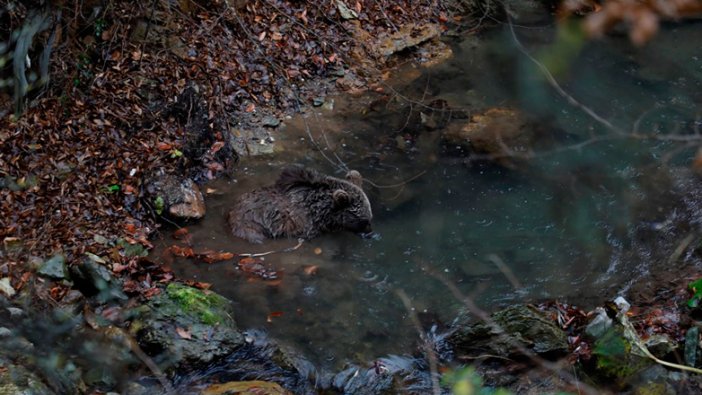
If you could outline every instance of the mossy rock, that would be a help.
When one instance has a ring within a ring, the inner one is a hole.
[[[230,302],[225,298],[211,291],[206,291],[178,284],[172,283],[159,295],[137,310],[139,318],[132,323],[130,331],[135,334],[142,348],[159,362],[167,369],[183,366],[203,365],[228,355],[244,344],[244,337],[238,330],[230,308]]]
[[[632,345],[624,336],[620,328],[612,328],[603,336],[594,343],[592,354],[595,356],[597,373],[605,377],[616,379],[623,382],[628,378],[652,364],[651,360],[631,353]]]
[[[225,298],[213,292],[205,291],[171,282],[166,289],[166,293],[169,299],[176,303],[179,307],[181,311],[197,316],[203,324],[212,325],[217,325],[227,321],[233,322],[230,310],[228,310],[229,301]]]
[[[563,355],[568,351],[567,335],[544,313],[532,306],[524,305],[515,305],[492,314],[491,319],[499,328],[494,327],[483,322],[471,322],[467,315],[461,316],[453,326],[453,331],[447,340],[456,353],[467,355],[489,354],[501,357],[507,357],[521,354],[515,345],[520,345],[538,354],[548,357],[558,357]]]

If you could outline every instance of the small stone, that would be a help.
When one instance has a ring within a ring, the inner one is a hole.
[[[324,97],[315,97],[313,100],[313,106],[315,107],[319,107],[323,105],[325,101]]]
[[[332,111],[334,108],[334,101],[335,100],[331,99],[326,101],[325,102],[322,107],[324,109],[328,111]]]
[[[6,277],[7,278],[4,278],[0,279],[0,293],[4,293],[7,297],[11,297],[14,296],[15,292],[16,292],[10,283],[10,279]]]
[[[96,233],[93,237],[93,239],[96,243],[104,245],[106,245],[109,243],[108,239],[101,235],[97,234]]]
[[[337,69],[333,69],[330,73],[331,76],[338,77],[344,77],[346,74],[345,70],[342,68],[335,68]]]
[[[67,269],[65,263],[65,259],[63,255],[57,254],[42,264],[38,271],[38,274],[47,277],[55,279],[67,279]]]
[[[21,316],[24,314],[24,310],[14,307],[8,307],[7,310],[10,314],[10,316],[14,318],[17,317]]]
[[[280,125],[280,121],[277,117],[273,116],[267,116],[262,119],[262,124],[263,126],[272,127],[276,127]]]
[[[85,252],[86,256],[91,260],[97,263],[104,264],[107,262],[102,258],[92,253],[88,252]]]
[[[631,306],[628,301],[621,296],[619,296],[613,300],[614,303],[617,307],[619,311],[620,314],[624,314],[629,311],[629,310]]]
[[[5,327],[0,327],[0,338],[5,337],[11,336],[12,335],[12,331],[9,329]]]
[[[595,310],[596,314],[595,316],[590,322],[585,329],[585,333],[592,338],[597,339],[601,337],[612,327],[613,321],[607,314],[604,308],[599,307]]]

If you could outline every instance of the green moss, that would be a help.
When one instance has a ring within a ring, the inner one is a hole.
[[[651,364],[649,360],[635,355],[631,353],[631,344],[625,339],[620,330],[616,329],[611,329],[601,338],[597,340],[594,346],[593,353],[597,358],[597,367],[600,372],[609,377],[624,379]]]
[[[202,323],[209,325],[214,325],[223,322],[225,318],[221,316],[218,310],[226,305],[226,299],[214,293],[208,293],[205,291],[175,283],[170,283],[166,289],[168,297],[176,303],[184,311],[192,314],[198,316]]]

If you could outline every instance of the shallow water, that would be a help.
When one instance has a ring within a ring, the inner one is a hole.
[[[319,366],[336,369],[349,361],[367,361],[389,354],[412,353],[419,337],[409,314],[417,314],[423,325],[451,322],[463,305],[448,289],[450,282],[488,311],[512,303],[548,298],[588,305],[628,289],[654,272],[673,271],[686,265],[701,265],[694,248],[699,242],[701,182],[687,169],[695,149],[661,137],[669,133],[690,136],[697,128],[702,61],[696,54],[702,34],[699,24],[687,24],[663,31],[649,47],[635,51],[623,37],[587,45],[558,79],[561,87],[630,137],[615,135],[554,92],[538,69],[514,45],[509,28],[456,42],[454,59],[436,69],[400,71],[398,80],[417,77],[413,83],[398,89],[394,100],[378,102],[378,96],[352,99],[336,98],[336,111],[320,110],[286,121],[277,138],[286,151],[271,158],[243,160],[235,180],[221,180],[210,185],[207,218],[189,228],[195,250],[213,249],[240,253],[280,250],[297,244],[292,240],[276,240],[257,247],[228,235],[226,213],[238,194],[272,183],[283,165],[298,162],[339,177],[344,175],[328,162],[339,160],[363,173],[374,210],[375,239],[364,239],[349,233],[329,234],[305,243],[296,251],[265,256],[265,264],[280,273],[279,281],[266,281],[240,271],[235,260],[214,265],[176,259],[172,267],[182,277],[213,283],[212,289],[232,299],[240,327],[264,329],[276,338],[300,351]],[[439,141],[440,130],[426,131],[418,121],[418,111],[434,99],[442,99],[453,108],[477,113],[491,106],[512,106],[532,115],[548,133],[538,157],[511,168],[470,161]],[[546,53],[554,33],[552,27],[517,29],[518,37],[533,54]],[[409,295],[413,308],[407,310],[396,293],[401,289]],[[657,134],[658,139],[630,138],[635,127],[642,134]],[[166,236],[162,248],[176,242]],[[323,147],[323,156],[313,146]]]

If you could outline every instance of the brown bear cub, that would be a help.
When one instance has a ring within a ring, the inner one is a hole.
[[[360,233],[372,232],[370,224],[372,217],[370,202],[361,187],[363,177],[356,171],[348,171],[345,180],[320,174],[316,171],[299,166],[284,169],[275,184],[242,195],[228,215],[228,223],[234,235],[253,243],[261,243],[267,238],[279,238],[283,237],[311,239],[325,232],[344,230]]]

